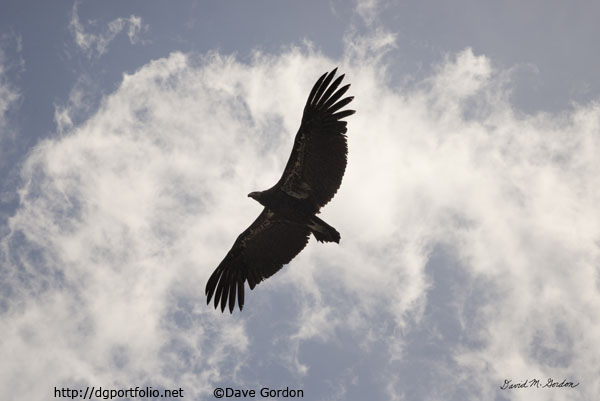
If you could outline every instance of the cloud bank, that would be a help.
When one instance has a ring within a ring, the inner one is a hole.
[[[249,63],[216,52],[199,56],[174,53],[125,76],[119,88],[83,123],[37,145],[21,171],[20,205],[1,244],[2,283],[0,356],[13,362],[0,366],[0,386],[19,398],[46,399],[56,386],[185,388],[187,397],[208,397],[216,385],[257,388],[263,385],[303,388],[313,399],[472,400],[478,399],[585,400],[599,393],[597,340],[600,336],[599,251],[600,104],[577,105],[561,114],[521,115],[510,106],[510,72],[495,69],[491,60],[468,49],[447,58],[432,76],[410,89],[390,84],[384,54],[393,50],[393,36],[382,35],[351,42],[341,60],[332,60],[309,48],[291,48],[279,55],[256,53]],[[268,188],[277,180],[287,159],[308,92],[317,76],[337,65],[347,74],[357,114],[349,119],[349,164],[341,190],[322,216],[343,235],[340,246],[311,243],[289,266],[247,295],[245,312],[224,316],[205,305],[204,282],[240,233],[260,212],[259,205],[245,197],[248,192]],[[583,383],[572,390],[500,391],[503,381],[550,377]],[[80,39],[99,54],[106,48]],[[277,370],[278,376],[260,376]]]

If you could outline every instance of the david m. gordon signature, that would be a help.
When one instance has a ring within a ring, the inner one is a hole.
[[[520,382],[514,382],[511,380],[505,379],[503,385],[499,387],[502,390],[507,390],[527,388],[574,388],[579,386],[579,382],[575,383],[564,379],[561,383],[551,378],[548,378],[547,382],[543,383],[538,379],[527,379]]]

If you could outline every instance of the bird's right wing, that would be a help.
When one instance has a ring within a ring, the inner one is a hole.
[[[337,70],[334,70],[321,76],[317,81],[311,91],[304,109],[301,125],[295,138],[293,148],[283,173],[277,185],[286,193],[293,197],[312,200],[319,209],[331,200],[339,188],[346,168],[348,148],[346,139],[347,123],[341,120],[355,113],[354,110],[343,109],[352,101],[353,96],[341,98],[351,85],[348,84],[338,89],[344,77],[344,74],[333,80]]]
[[[247,279],[250,289],[253,289],[258,283],[274,274],[293,259],[307,245],[310,229],[305,226],[293,223],[280,217],[265,207],[263,211],[245,231],[240,234],[231,249],[208,280],[205,291],[208,304],[213,296],[215,309],[221,302],[221,310],[224,311],[227,302],[231,313],[235,306],[236,294],[240,310],[242,310],[244,302],[244,284]]]

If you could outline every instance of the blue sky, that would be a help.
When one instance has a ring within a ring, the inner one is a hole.
[[[184,389],[186,399],[209,400],[215,387],[301,389],[310,400],[591,400],[600,392],[599,367],[600,309],[600,177],[600,55],[596,50],[598,5],[588,2],[410,2],[375,0],[348,2],[247,2],[63,1],[30,3],[4,0],[0,5],[0,304],[0,391],[4,400],[52,400],[55,387],[121,389],[143,387]],[[340,245],[311,242],[304,251],[279,273],[247,293],[244,311],[225,315],[206,306],[204,283],[236,239],[262,209],[245,194],[270,187],[281,175],[313,81],[336,66],[346,75],[357,114],[348,118],[349,163],[341,189],[321,215],[342,234]],[[581,382],[577,388],[500,389],[504,381],[549,380]]]

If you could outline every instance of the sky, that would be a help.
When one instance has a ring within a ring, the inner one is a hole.
[[[132,388],[181,389],[185,400],[213,400],[215,389],[254,390],[257,396],[236,399],[290,399],[260,396],[262,388],[302,390],[304,400],[593,400],[600,392],[600,156],[600,54],[597,50],[599,3],[586,1],[420,1],[371,0],[339,1],[74,1],[37,2],[2,0],[0,7],[0,355],[0,398],[7,400],[51,400],[68,391],[102,390],[95,399],[153,399],[117,392]],[[205,282],[239,235],[262,210],[247,194],[268,188],[282,175],[310,88],[320,75],[335,68],[346,75],[356,114],[348,118],[348,164],[341,188],[320,216],[341,233],[341,244],[319,244],[312,238],[303,252],[277,274],[246,293],[244,310],[223,314],[206,305]]]

